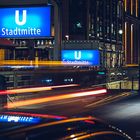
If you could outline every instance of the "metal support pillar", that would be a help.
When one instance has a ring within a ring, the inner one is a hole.
[[[28,40],[27,41],[27,45],[29,49],[29,60],[34,60],[35,58],[34,45],[34,40],[32,39]]]
[[[53,60],[60,60],[61,58],[61,42],[62,38],[61,35],[62,37],[61,32],[61,7],[60,2],[57,1],[57,3],[55,0],[51,0],[51,2],[54,7],[54,24],[55,36],[54,40],[55,38],[55,42],[53,56]]]

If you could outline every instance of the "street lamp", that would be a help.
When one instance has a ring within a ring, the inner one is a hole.
[[[69,40],[69,35],[65,35],[66,40]]]
[[[120,36],[121,35],[123,34],[123,30],[121,28],[119,31]]]

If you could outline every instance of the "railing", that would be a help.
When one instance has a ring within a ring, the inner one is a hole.
[[[135,80],[122,80],[120,81],[119,81],[108,83],[107,84],[108,89],[115,89],[118,90],[116,89],[122,90],[126,90],[124,89],[129,90],[138,90],[138,80],[133,81]]]
[[[9,71],[5,72],[0,72],[0,75],[6,76],[5,77],[7,90],[8,89],[18,88],[26,86],[27,87],[28,85],[28,87],[32,85],[33,85],[33,81],[32,78],[33,74],[30,72],[16,71]]]
[[[32,70],[27,70],[21,71],[23,70],[19,71],[14,70],[12,71],[2,71],[1,70],[0,75],[4,75],[6,79],[6,85],[7,89],[11,89],[15,88],[26,87],[34,86],[35,84],[35,80],[39,80],[38,79],[34,79],[34,78],[37,74],[40,75],[38,74],[46,75],[46,71],[41,72],[39,71],[40,72],[35,72]],[[122,79],[124,80],[120,80],[112,82],[111,82],[100,84],[98,83],[92,86],[95,86],[99,84],[101,86],[105,86],[109,89],[121,89],[119,90],[123,89],[126,90],[124,89],[131,90],[138,90],[138,79]],[[68,80],[71,76],[70,77],[66,76],[66,77]],[[66,80],[62,78],[63,79],[58,79],[61,80]],[[50,73],[47,75],[51,75]],[[51,80],[49,79],[48,79],[46,80]],[[72,80],[73,82],[73,79]]]

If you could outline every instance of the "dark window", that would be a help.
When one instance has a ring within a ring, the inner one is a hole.
[[[86,8],[86,0],[70,0],[69,7],[69,15],[70,19],[69,30],[71,35],[78,35],[84,33],[85,33],[86,27],[86,16],[87,18],[86,13],[87,15]]]

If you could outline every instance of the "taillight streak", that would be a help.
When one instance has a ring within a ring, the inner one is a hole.
[[[45,118],[56,119],[65,119],[68,117],[62,116],[51,115],[43,114],[32,113],[20,112],[4,112],[5,114],[14,115],[20,115],[24,116],[37,117]]]
[[[4,95],[17,94],[25,93],[34,92],[44,91],[51,90],[56,88],[60,88],[71,87],[80,86],[77,84],[72,84],[68,85],[61,85],[55,86],[41,87],[26,88],[15,89],[7,90],[0,90],[0,95]]]

